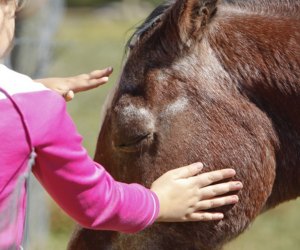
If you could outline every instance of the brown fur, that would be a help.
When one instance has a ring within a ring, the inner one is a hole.
[[[131,42],[129,55],[116,92],[107,113],[100,134],[95,159],[104,165],[118,181],[137,182],[149,187],[154,180],[167,170],[197,161],[205,162],[205,171],[227,167],[234,167],[237,172],[236,178],[244,183],[244,189],[239,192],[240,202],[234,206],[228,206],[221,209],[225,214],[225,219],[217,222],[181,223],[166,223],[156,224],[141,233],[130,236],[112,232],[94,232],[81,228],[71,242],[70,249],[143,249],[152,250],[187,249],[219,249],[225,243],[240,234],[262,212],[284,201],[296,198],[300,193],[300,50],[300,0],[276,0],[218,1],[210,0],[180,0],[169,2],[155,10],[136,33],[136,37]],[[154,122],[154,126],[147,125],[147,118],[134,115],[126,118],[124,111],[129,105],[139,108],[147,108],[153,117],[148,122]],[[180,97],[188,100],[184,111],[166,114],[163,110]],[[126,143],[147,134],[138,144],[130,147]]]

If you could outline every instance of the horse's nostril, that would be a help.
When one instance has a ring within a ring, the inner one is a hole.
[[[147,133],[140,135],[130,138],[129,137],[126,141],[120,142],[113,142],[114,146],[115,149],[120,151],[127,152],[134,152],[142,150],[140,149],[145,149],[146,146],[151,144],[152,141],[154,136],[153,133]]]

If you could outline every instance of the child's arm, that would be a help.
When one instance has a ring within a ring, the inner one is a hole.
[[[51,78],[37,79],[34,81],[42,83],[46,87],[55,91],[62,95],[66,101],[71,101],[74,97],[74,93],[84,91],[95,88],[107,82],[110,75],[113,71],[113,67],[109,67],[102,70],[97,70],[93,71],[88,74],[82,74],[75,76],[71,77],[57,78]]]

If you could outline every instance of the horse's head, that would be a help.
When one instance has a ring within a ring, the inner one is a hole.
[[[208,143],[207,132],[208,126],[206,113],[199,110],[203,100],[201,93],[208,81],[212,82],[213,70],[220,70],[205,41],[204,37],[213,21],[216,10],[216,1],[177,1],[161,6],[152,13],[148,19],[136,32],[128,44],[128,57],[110,107],[108,109],[99,140],[101,144],[106,145],[104,151],[98,150],[105,157],[98,156],[100,161],[113,166],[115,175],[123,180],[142,182],[149,186],[153,180],[168,169],[193,162],[200,159],[202,155],[198,152],[205,151]],[[198,140],[199,135],[203,135],[203,139]]]
[[[272,53],[276,48],[272,44],[274,36],[279,37],[279,30],[274,35],[270,32],[273,28],[287,32],[283,23],[285,19],[272,14],[272,21],[262,16],[263,11],[257,9],[258,1],[231,1],[201,0],[177,0],[158,7],[137,31],[129,43],[128,57],[118,84],[106,112],[99,138],[95,159],[104,165],[118,181],[137,182],[149,186],[159,176],[167,170],[201,160],[205,165],[204,171],[226,167],[234,167],[237,172],[237,178],[243,181],[244,189],[239,193],[240,201],[236,206],[223,208],[228,216],[223,221],[204,224],[195,224],[197,235],[195,241],[200,240],[199,246],[210,246],[222,243],[243,230],[255,216],[262,211],[271,192],[275,176],[275,156],[277,137],[271,120],[266,111],[261,109],[262,98],[255,103],[249,89],[264,79],[276,82],[275,76],[280,78],[279,69],[282,65],[274,66],[279,59],[286,57],[283,53],[278,60]],[[193,228],[189,223],[182,225],[173,224],[183,235]],[[278,40],[276,44],[280,48],[281,44],[286,44],[284,40]],[[253,6],[247,10],[243,9],[243,4]]]
[[[209,42],[209,37],[218,32],[218,10],[217,1],[208,1],[190,0],[188,1],[173,1],[156,9],[130,40],[128,58],[105,118],[100,136],[96,159],[100,160],[119,179],[126,181],[137,181],[149,186],[154,179],[167,170],[201,160],[206,164],[208,169],[232,166],[245,166],[254,160],[255,148],[252,142],[244,143],[248,138],[246,133],[260,133],[260,127],[251,127],[251,114],[255,108],[245,101],[241,100],[239,92],[217,58]],[[246,128],[241,127],[241,124],[249,124]],[[236,112],[239,117],[232,117]],[[242,163],[238,158],[244,158]],[[260,115],[254,114],[259,119]],[[244,116],[248,111],[252,112]]]

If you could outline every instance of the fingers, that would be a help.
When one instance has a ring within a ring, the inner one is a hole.
[[[88,74],[82,74],[77,76],[70,79],[70,89],[74,91],[74,93],[85,91],[95,88],[109,81],[109,77],[113,71],[113,67],[109,67],[102,70],[95,70]]]
[[[96,87],[105,83],[108,82],[109,78],[109,77],[113,71],[113,69],[112,67],[108,67],[108,68],[101,70],[96,70],[90,73],[90,75],[89,84],[95,87]]]
[[[194,209],[194,212],[191,213],[186,215],[185,218],[184,218],[179,221],[205,221],[220,220],[224,218],[224,214],[223,213],[215,212],[208,212],[202,211],[200,210],[205,210],[223,206],[228,205],[235,204],[239,201],[238,196],[234,195],[231,196],[221,197],[209,200],[201,201],[200,200]]]
[[[232,195],[230,196],[220,197],[208,200],[203,200],[199,201],[196,205],[196,209],[197,211],[202,210],[206,210],[214,208],[223,206],[228,205],[236,204],[239,200],[238,196],[236,195]]]
[[[179,179],[180,178],[186,178],[194,176],[200,172],[203,168],[203,164],[199,162],[198,163],[194,163],[190,165],[174,169],[168,172],[170,174],[174,175],[174,177]]]
[[[110,76],[113,71],[113,68],[112,67],[108,67],[102,70],[97,70],[93,71],[88,75],[90,75],[90,79],[95,79],[99,78],[106,77]]]
[[[202,187],[200,190],[200,194],[201,200],[209,199],[213,197],[222,195],[232,191],[236,191],[240,190],[243,187],[241,182],[237,181],[230,181],[232,182],[223,183],[205,187]]]
[[[220,220],[224,218],[224,215],[222,213],[218,213],[200,212],[194,212],[187,217],[185,221],[205,221]]]
[[[194,177],[193,178],[199,185],[200,187],[204,187],[212,184],[213,183],[217,182],[233,177],[236,173],[234,169],[224,169],[220,170],[204,173]]]
[[[215,213],[199,211],[201,210],[205,210],[220,207],[222,206],[236,204],[239,200],[238,196],[236,195],[231,195],[233,196],[229,196],[221,197],[209,200],[199,201],[197,205],[196,206],[196,212],[194,212],[187,216],[186,221],[203,221],[220,220],[224,218],[224,214],[222,213],[215,212]]]

